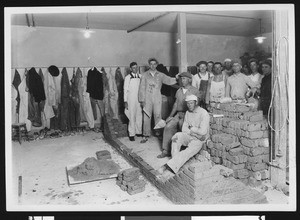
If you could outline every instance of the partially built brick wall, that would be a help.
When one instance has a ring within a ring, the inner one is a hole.
[[[238,179],[253,186],[260,185],[261,181],[269,178],[268,166],[269,156],[268,126],[267,121],[263,116],[262,111],[258,111],[244,104],[230,103],[222,104],[217,107],[212,108],[212,114],[210,121],[210,132],[211,140],[207,145],[208,151],[211,155],[212,161],[216,164],[221,164],[234,170],[233,176]],[[215,117],[222,115],[224,117]]]
[[[207,151],[203,150],[193,157],[182,167],[176,175],[173,174],[167,178],[163,176],[159,175],[158,171],[145,161],[119,140],[120,134],[114,131],[114,124],[111,118],[106,115],[104,122],[104,136],[108,143],[109,143],[133,165],[139,168],[142,174],[168,198],[173,202],[177,204],[255,204],[267,203],[266,197],[264,195],[232,177],[232,170],[222,165],[213,165],[213,164]]]

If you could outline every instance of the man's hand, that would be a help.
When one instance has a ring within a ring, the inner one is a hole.
[[[166,124],[170,122],[170,121],[174,118],[169,116],[166,120]]]
[[[125,109],[128,109],[128,103],[126,102],[124,102]]]

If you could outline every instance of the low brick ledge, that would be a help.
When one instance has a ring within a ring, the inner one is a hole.
[[[146,162],[118,139],[120,136],[114,129],[112,120],[110,116],[106,115],[104,118],[104,139],[112,146],[131,164],[136,167],[140,168],[141,173],[154,185],[169,199],[176,204],[258,204],[268,203],[265,196],[259,192],[247,186],[240,181],[233,178],[233,176],[225,177],[219,173],[229,168],[227,168],[221,165],[217,165],[212,167],[207,167],[207,163],[198,161],[194,158],[186,163],[179,171],[176,175],[168,179],[160,178],[159,172]]]

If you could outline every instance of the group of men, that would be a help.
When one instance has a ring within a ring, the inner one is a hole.
[[[226,99],[230,99],[231,102],[246,102],[251,97],[261,101],[259,107],[266,114],[270,105],[271,93],[271,71],[272,65],[270,59],[262,61],[260,65],[256,59],[251,59],[248,64],[251,70],[251,75],[246,75],[241,72],[242,66],[239,61],[233,61],[228,58],[224,60],[224,65],[220,62],[205,61],[201,61],[196,64],[197,68],[197,72],[194,76],[189,72],[182,72],[174,77],[170,77],[156,70],[158,62],[155,58],[150,58],[148,62],[150,69],[142,74],[138,73],[138,66],[136,62],[130,63],[131,73],[125,77],[124,86],[124,91],[125,113],[129,119],[128,130],[130,141],[135,141],[135,136],[142,136],[141,143],[146,143],[151,133],[151,120],[153,114],[155,126],[161,121],[161,109],[162,101],[161,90],[162,84],[171,85],[176,84],[179,79],[181,82],[181,86],[177,91],[175,95],[176,100],[173,105],[172,111],[165,121],[165,126],[163,130],[162,151],[156,158],[172,157],[169,161],[159,169],[161,173],[168,169],[175,173],[179,170],[181,166],[193,156],[199,152],[203,145],[209,137],[209,114],[210,108]],[[257,71],[261,64],[262,74]],[[182,146],[187,147],[181,151]]]

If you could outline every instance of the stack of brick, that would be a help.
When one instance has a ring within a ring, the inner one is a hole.
[[[124,170],[118,174],[117,180],[116,184],[124,191],[128,191],[126,192],[131,195],[139,193],[144,191],[145,189],[146,182],[142,179],[140,179],[140,172],[138,168],[130,168],[125,170]]]
[[[107,125],[108,126],[110,131],[114,133],[114,134],[117,138],[122,137],[126,137],[127,135],[127,125],[122,123],[121,121],[116,119],[112,119],[110,116],[106,115],[106,119]]]
[[[235,103],[226,103],[213,108],[210,123],[211,123],[210,130],[211,140],[207,145],[208,151],[211,155],[212,161],[216,164],[221,164],[234,170],[234,177],[241,180],[245,183],[249,181],[253,186],[259,184],[261,180],[268,179],[268,164],[269,158],[268,127],[267,122],[263,117],[262,111],[258,111],[246,105]],[[214,115],[223,115],[223,117],[214,117]]]

